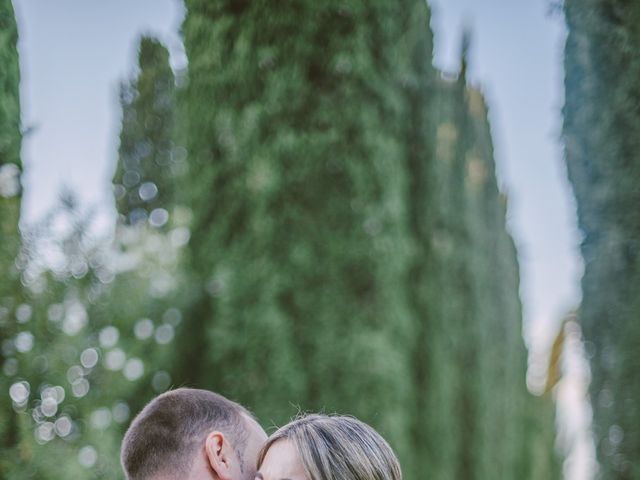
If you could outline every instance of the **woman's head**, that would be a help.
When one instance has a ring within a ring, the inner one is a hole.
[[[260,453],[258,461],[259,471],[256,478],[262,480],[278,480],[285,478],[292,480],[402,480],[402,475],[398,461],[390,446],[375,430],[366,424],[352,417],[344,416],[307,415],[291,422],[277,431],[270,437]]]

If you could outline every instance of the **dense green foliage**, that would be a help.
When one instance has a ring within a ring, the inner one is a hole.
[[[23,307],[8,322],[33,335],[29,346],[12,331],[9,344],[23,346],[10,354],[18,367],[1,381],[30,387],[28,399],[1,407],[16,424],[13,444],[0,467],[2,478],[119,478],[117,447],[127,421],[150,397],[174,384],[211,388],[248,406],[266,427],[284,423],[300,409],[352,413],[378,428],[398,452],[406,478],[548,480],[559,476],[553,445],[553,416],[550,401],[530,396],[525,387],[526,354],[522,339],[516,251],[505,224],[506,200],[498,188],[486,105],[480,92],[466,83],[465,62],[455,79],[433,69],[429,8],[420,0],[356,2],[306,0],[288,3],[188,0],[183,32],[189,67],[185,87],[176,91],[167,51],[157,40],[141,38],[136,76],[121,86],[122,129],[113,184],[119,216],[113,246],[90,241],[88,220],[69,198],[49,218],[51,224],[25,233],[18,268],[24,285],[13,292],[10,301]],[[41,253],[44,247],[60,260],[51,267]],[[69,227],[61,234],[49,230],[60,221]],[[15,51],[15,36],[1,55]],[[9,231],[18,240],[17,219]],[[17,249],[5,261],[12,266]]]
[[[2,307],[16,306],[6,313],[11,330],[2,346],[7,357],[3,363],[3,396],[3,428],[12,427],[11,434],[3,435],[4,444],[0,461],[0,477],[9,479],[120,478],[119,445],[131,412],[137,412],[149,398],[171,386],[171,376],[165,371],[176,326],[181,322],[182,313],[172,304],[180,279],[178,268],[179,249],[187,240],[188,230],[180,225],[179,211],[171,221],[155,222],[151,212],[149,226],[127,215],[140,203],[119,203],[122,214],[113,246],[91,237],[91,217],[83,213],[71,196],[64,196],[59,207],[52,210],[42,225],[32,226],[23,233],[21,252],[14,263],[16,253],[6,261],[17,266],[21,286],[3,299]],[[174,87],[166,49],[154,40],[142,39],[140,49],[140,73],[122,88],[128,95],[123,102],[124,117],[119,163],[115,179],[121,179],[130,165],[145,173],[128,189],[137,195],[140,183],[148,182],[165,187],[162,192],[170,191],[168,168],[178,162],[161,163],[156,159],[171,146],[170,109],[166,109],[167,95]],[[164,208],[172,197],[163,192],[160,203],[149,197],[145,207]],[[18,237],[17,222],[12,231]],[[141,161],[130,160],[138,154]]]
[[[17,273],[14,262],[19,249],[20,241],[18,226],[21,192],[20,176],[21,170],[20,152],[21,146],[19,83],[20,78],[17,47],[17,30],[11,0],[1,0],[0,5],[0,61],[2,65],[0,72],[0,149],[0,238],[0,267],[3,273],[0,279],[0,299],[15,292]],[[9,312],[0,309],[0,327],[7,328]]]
[[[594,429],[602,479],[634,479],[640,477],[640,376],[640,334],[638,286],[640,282],[640,190],[637,185],[640,180],[640,60],[638,53],[640,46],[640,5],[636,2],[566,0],[565,9],[569,33],[565,49],[565,79],[564,134],[567,168],[577,201],[579,224],[584,236],[581,248],[586,267],[582,283],[583,297],[579,317],[591,362],[592,379],[590,388],[594,417]]]
[[[184,94],[188,137],[188,203],[193,213],[191,245],[192,267],[204,289],[194,311],[188,317],[187,348],[193,356],[185,370],[193,382],[223,392],[248,405],[264,421],[282,423],[295,412],[294,404],[309,410],[352,411],[381,427],[403,453],[408,451],[413,392],[410,360],[412,324],[405,300],[403,277],[410,246],[405,229],[406,219],[404,155],[400,136],[405,110],[400,89],[396,87],[396,44],[409,13],[400,5],[382,1],[366,6],[350,2],[306,2],[283,9],[280,4],[240,5],[236,2],[188,2],[189,13],[184,24],[185,46],[190,60],[188,86]],[[203,341],[192,348],[197,334]]]
[[[559,464],[551,446],[554,436],[552,403],[535,398],[527,392],[522,375],[526,368],[526,354],[521,335],[521,309],[518,297],[518,275],[515,248],[505,226],[506,201],[498,189],[494,168],[493,150],[485,103],[479,91],[465,84],[465,57],[458,79],[438,79],[424,88],[431,91],[428,106],[433,151],[431,157],[423,155],[422,164],[411,177],[422,179],[422,186],[415,190],[411,204],[417,213],[413,231],[422,247],[412,274],[419,282],[412,282],[420,333],[417,348],[419,355],[414,366],[423,378],[422,412],[415,425],[424,442],[424,463],[420,469],[430,472],[433,478],[559,478]]]
[[[50,221],[63,219],[71,224],[67,233],[56,240],[56,252],[62,260],[50,271],[43,270],[41,250],[42,243],[49,243],[46,250],[52,254],[54,241],[48,224],[25,232],[19,262],[21,279],[24,286],[17,297],[21,301],[11,316],[17,332],[10,342],[2,345],[10,355],[3,366],[11,407],[16,412],[4,417],[16,422],[15,436],[3,452],[0,476],[10,479],[40,478],[50,480],[69,477],[84,477],[87,469],[77,461],[80,451],[91,456],[95,450],[89,444],[98,445],[107,458],[117,456],[118,440],[115,436],[102,436],[102,428],[90,428],[95,411],[107,409],[110,422],[112,395],[121,395],[108,375],[104,375],[96,365],[100,350],[97,339],[106,321],[99,316],[98,300],[102,295],[103,279],[107,274],[100,251],[82,246],[83,236],[82,231],[88,224],[78,216],[72,203],[68,199],[62,208],[51,212]],[[101,461],[94,465],[97,472],[112,477],[118,473],[117,463]],[[55,461],[60,456],[71,460],[67,462]],[[120,415],[120,421],[126,421],[128,417]]]
[[[21,194],[20,177],[21,168],[20,153],[21,146],[19,84],[20,77],[17,47],[17,30],[11,0],[0,0],[0,194],[0,365],[6,365],[11,352],[5,346],[5,341],[15,335],[18,328],[11,320],[19,303],[19,276],[15,263],[19,248],[20,237],[18,227]],[[7,394],[9,385],[6,375],[0,373],[0,450],[10,449],[15,445],[17,434],[16,420],[12,413],[11,402]]]

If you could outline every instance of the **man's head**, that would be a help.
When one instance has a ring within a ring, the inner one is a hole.
[[[245,408],[215,393],[204,390],[182,388],[167,392],[155,398],[133,420],[124,437],[121,450],[121,463],[129,480],[164,480],[177,479],[200,480],[253,480],[258,451],[267,438],[265,433]]]

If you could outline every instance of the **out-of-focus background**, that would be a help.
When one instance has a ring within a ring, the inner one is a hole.
[[[640,339],[638,281],[640,112],[639,6],[611,0],[580,2],[470,0],[341,2],[255,2],[196,0],[0,0],[0,477],[9,479],[122,478],[118,461],[120,439],[132,417],[155,394],[182,385],[213,389],[249,407],[266,427],[283,424],[300,410],[352,413],[378,428],[399,454],[406,479],[640,479]]]

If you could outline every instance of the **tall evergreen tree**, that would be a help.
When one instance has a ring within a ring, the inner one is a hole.
[[[0,298],[13,293],[17,277],[15,261],[20,245],[20,236],[18,226],[20,211],[21,187],[20,181],[21,169],[20,151],[21,147],[20,108],[19,88],[20,76],[17,46],[18,34],[11,0],[1,0],[0,5],[0,57],[3,67],[0,71],[0,88],[2,92],[0,99],[0,233],[2,240],[0,247],[0,262],[3,274],[0,280]],[[4,323],[8,322],[9,313],[5,313],[0,319]]]
[[[188,302],[179,300],[179,293],[188,290],[182,287],[188,280],[181,268],[180,249],[189,239],[188,221],[180,205],[176,203],[178,183],[186,168],[185,149],[175,143],[176,110],[175,106],[176,86],[167,48],[156,38],[142,36],[138,45],[138,70],[132,78],[122,84],[120,94],[122,113],[119,153],[113,181],[116,204],[119,215],[114,247],[124,264],[115,279],[109,293],[112,303],[109,309],[115,318],[120,320],[116,326],[123,330],[131,329],[132,325],[144,326],[150,333],[143,335],[145,341],[153,336],[154,326],[157,332],[166,332],[171,338],[182,317],[179,307]],[[154,369],[161,369],[172,360],[172,352],[163,350],[168,342],[147,342],[143,350],[147,365]],[[142,382],[131,394],[130,403],[132,408],[139,409],[154,393],[148,382]],[[140,297],[128,295],[128,291],[141,291]],[[165,388],[171,383],[167,379]]]
[[[175,178],[185,166],[183,149],[175,146],[173,142],[175,89],[174,75],[169,64],[169,52],[157,39],[142,36],[139,44],[138,65],[138,75],[131,81],[122,84],[120,94],[122,113],[122,126],[117,167],[114,177],[114,190],[120,221],[126,225],[132,225],[149,220],[152,225],[160,226],[166,224],[168,209],[173,205]]]
[[[409,464],[411,444],[406,435],[411,419],[408,413],[413,392],[407,346],[412,340],[412,321],[407,308],[402,284],[410,242],[405,235],[407,183],[401,134],[405,104],[396,79],[398,43],[410,14],[402,5],[386,2],[294,2],[287,4],[188,1],[184,35],[189,64],[188,85],[184,94],[189,169],[189,202],[194,218],[190,247],[193,268],[205,289],[182,335],[201,338],[200,345],[189,344],[193,357],[181,374],[204,386],[214,388],[250,406],[263,420],[285,421],[293,412],[291,402],[304,409],[351,412],[380,427]]]
[[[564,5],[569,34],[565,45],[565,84],[564,133],[566,165],[576,198],[579,224],[584,236],[581,247],[585,265],[582,282],[583,298],[579,316],[591,361],[591,395],[598,460],[602,479],[630,479],[640,477],[640,410],[637,403],[640,396],[640,335],[638,286],[640,282],[640,190],[637,185],[640,180],[640,58],[637,53],[640,46],[640,3],[614,0],[582,2],[567,0]]]
[[[505,226],[505,201],[497,186],[491,136],[484,99],[478,90],[466,84],[466,57],[469,40],[465,35],[461,70],[457,77],[431,75],[431,82],[424,82],[423,102],[410,101],[417,115],[422,107],[428,111],[428,120],[420,122],[420,116],[411,117],[410,128],[423,124],[427,130],[421,135],[413,135],[408,142],[417,154],[409,169],[414,188],[410,197],[412,231],[418,243],[414,266],[410,271],[408,287],[418,321],[416,368],[420,404],[414,425],[419,440],[414,447],[421,451],[421,469],[433,478],[558,478],[559,462],[554,453],[552,405],[529,394],[525,388],[526,354],[521,333],[522,318],[518,292],[518,268],[515,248]],[[531,467],[529,446],[544,445],[544,457],[536,456],[542,475]],[[548,424],[542,436],[530,425],[546,411]]]
[[[469,87],[466,93],[468,128],[466,134],[472,139],[465,152],[465,189],[467,201],[470,248],[469,260],[472,272],[470,317],[475,325],[476,359],[475,422],[477,426],[475,469],[478,478],[528,478],[532,479],[561,478],[560,463],[554,447],[553,403],[547,398],[535,398],[526,389],[525,378],[527,355],[522,336],[522,312],[519,297],[519,277],[516,248],[506,226],[506,199],[500,191],[497,182],[492,141],[484,98],[477,89]]]
[[[15,312],[19,304],[20,281],[16,261],[20,245],[20,235],[18,224],[20,212],[21,186],[20,182],[21,168],[20,152],[21,146],[21,129],[19,87],[20,75],[17,46],[18,34],[13,8],[10,0],[0,0],[0,84],[0,273],[0,342],[3,346],[0,350],[0,364],[4,371],[0,376],[0,444],[3,450],[13,447],[17,440],[17,426],[8,395],[9,385],[6,371],[12,372],[15,361],[8,346],[16,332]]]

